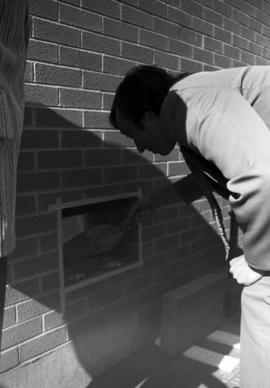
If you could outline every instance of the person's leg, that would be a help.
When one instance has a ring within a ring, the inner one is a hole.
[[[3,327],[4,312],[5,300],[6,289],[7,275],[7,257],[3,257],[1,258],[0,259],[0,350],[1,348],[2,331]]]
[[[265,276],[256,283],[243,289],[242,296],[241,337],[240,374],[240,388],[270,388],[270,276]]]

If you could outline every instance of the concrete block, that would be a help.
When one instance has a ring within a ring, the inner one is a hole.
[[[202,339],[216,328],[221,321],[223,316],[224,300],[226,289],[227,274],[223,272],[209,273],[195,280],[164,295],[162,302],[161,331],[161,350],[171,356],[175,357],[179,355],[186,349]]]

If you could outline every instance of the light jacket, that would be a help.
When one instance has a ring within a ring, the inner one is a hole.
[[[227,187],[230,193],[229,201],[238,222],[244,232],[243,241],[245,257],[249,265],[258,270],[270,270],[270,66],[251,66],[207,72],[201,72],[193,74],[174,84],[171,88],[162,105],[161,117],[172,137],[181,145],[185,146],[215,165],[221,172],[227,180]]]

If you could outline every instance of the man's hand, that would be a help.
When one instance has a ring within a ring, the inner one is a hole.
[[[153,196],[147,196],[140,199],[139,199],[131,210],[127,218],[124,220],[122,225],[124,229],[128,229],[136,225],[140,222],[145,223],[149,221],[156,210],[156,205]]]
[[[230,264],[230,270],[229,270],[233,277],[237,282],[239,284],[247,286],[251,285],[258,281],[258,280],[262,278],[263,275],[261,273],[257,272],[250,267],[247,263],[243,254],[231,260],[229,264]]]

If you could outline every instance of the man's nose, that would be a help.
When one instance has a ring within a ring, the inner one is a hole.
[[[145,147],[140,144],[141,143],[135,142],[136,147],[139,153],[143,153],[145,149]]]

